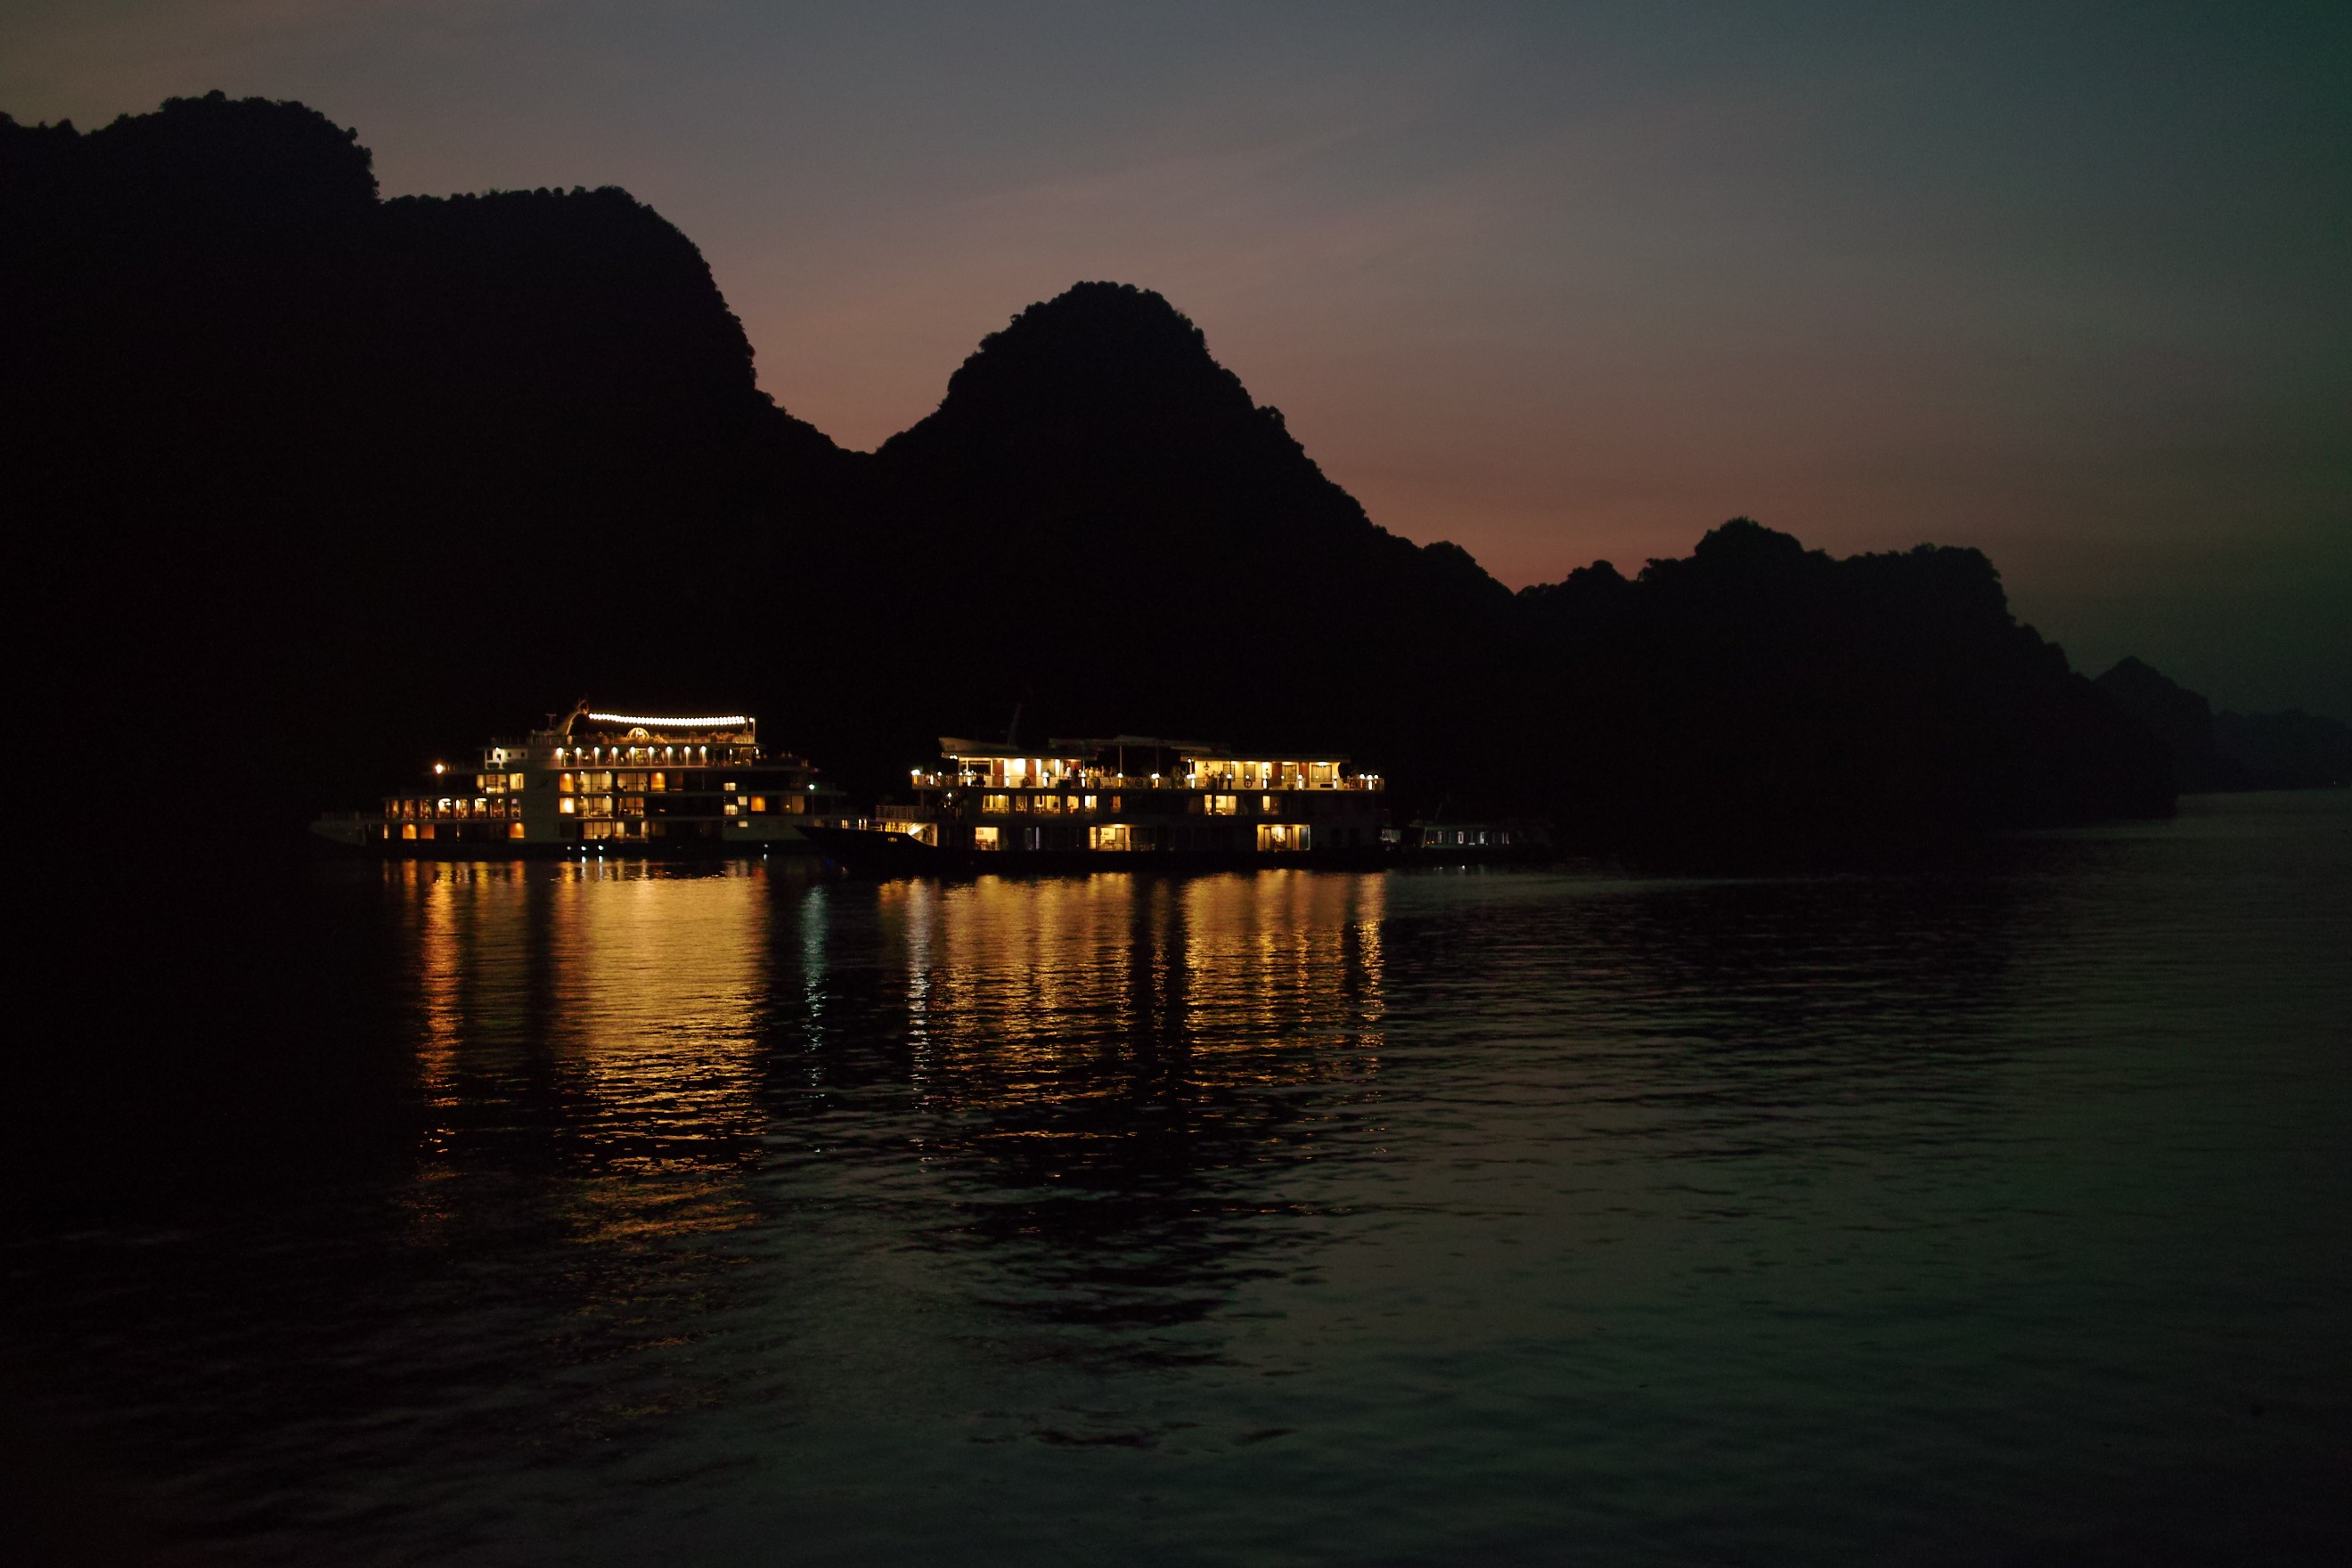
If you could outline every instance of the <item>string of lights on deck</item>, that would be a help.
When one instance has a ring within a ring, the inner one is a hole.
[[[650,728],[712,728],[746,726],[751,721],[746,715],[731,715],[692,717],[658,717],[630,715],[592,711],[585,716],[592,721],[646,726]]]

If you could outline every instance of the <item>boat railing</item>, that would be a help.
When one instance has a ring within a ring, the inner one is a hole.
[[[1202,775],[1132,775],[1104,773],[1076,774],[1056,779],[999,783],[982,773],[914,771],[909,773],[912,788],[924,789],[1037,790],[1082,793],[1112,790],[1133,791],[1171,790],[1200,793],[1380,792],[1384,786],[1381,774],[1361,774],[1324,781],[1290,777],[1254,784]]]

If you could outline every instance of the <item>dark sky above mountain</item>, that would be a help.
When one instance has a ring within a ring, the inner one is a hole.
[[[1983,547],[2003,566],[2016,605],[2092,670],[2132,651],[2224,706],[2352,711],[2352,10],[2338,4],[1795,5],[887,4],[818,6],[726,0],[651,6],[605,0],[18,0],[0,10],[0,109],[89,125],[208,89],[306,100],[362,132],[387,194],[622,184],[694,237],[751,335],[765,388],[845,444],[870,447],[928,413],[976,340],[1078,278],[1118,278],[1160,289],[1207,330],[1214,352],[1383,526],[1414,540],[1454,539],[1514,586],[1595,560],[1679,554],[1711,523],[1744,512],[1842,552],[1935,541]]]

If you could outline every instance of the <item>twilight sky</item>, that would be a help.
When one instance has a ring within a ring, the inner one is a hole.
[[[845,444],[868,447],[927,413],[978,337],[1076,279],[1111,279],[1159,289],[1381,524],[1417,541],[1453,538],[1515,587],[1605,556],[1630,570],[1741,512],[1841,552],[1933,542],[1982,546],[2003,569],[2016,606],[2092,673],[2134,651],[2226,706],[2352,711],[2352,5],[2328,4],[1490,4],[769,3],[716,0],[6,0],[0,4],[0,110],[91,126],[184,92],[296,98],[361,131],[386,194],[620,184],[696,239],[756,346],[763,386]]]

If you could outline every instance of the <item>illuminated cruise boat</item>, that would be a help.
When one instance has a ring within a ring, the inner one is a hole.
[[[1347,757],[1334,754],[1242,752],[1214,744],[1124,734],[1103,739],[1055,740],[1040,749],[942,737],[940,763],[911,773],[912,800],[877,805],[872,828],[903,843],[956,856],[1002,857],[1006,863],[1044,856],[1101,862],[1158,855],[1229,859],[1374,858],[1381,854],[1384,794],[1380,774],[1352,770]]]
[[[461,772],[436,762],[431,788],[384,797],[381,813],[330,815],[314,823],[312,832],[333,843],[394,855],[596,852],[679,854],[817,850],[805,828],[840,818],[843,799],[811,763],[793,755],[762,753],[752,718],[745,715],[669,717],[592,711],[584,702],[560,721],[520,739],[494,740],[481,748],[478,765]]]

